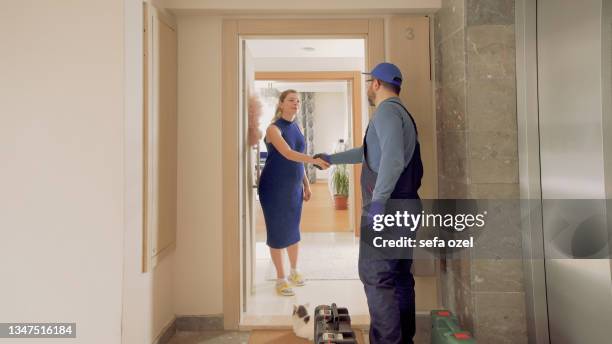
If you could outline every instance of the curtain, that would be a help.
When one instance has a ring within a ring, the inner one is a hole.
[[[301,99],[300,122],[303,129],[307,147],[306,154],[313,155],[315,150],[314,143],[314,126],[315,94],[312,92],[300,92]],[[316,180],[316,169],[314,165],[308,163],[306,171],[306,175],[310,183],[314,183]]]

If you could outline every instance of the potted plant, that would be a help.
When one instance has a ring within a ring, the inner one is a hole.
[[[332,186],[334,197],[334,204],[336,210],[343,210],[347,209],[347,204],[349,188],[349,177],[346,165],[337,165],[332,174]]]

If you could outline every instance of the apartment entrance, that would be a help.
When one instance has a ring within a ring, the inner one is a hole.
[[[253,245],[252,231],[257,221],[253,217],[255,210],[253,206],[255,173],[252,162],[254,152],[245,142],[247,123],[246,113],[249,84],[256,79],[255,69],[250,65],[245,47],[248,40],[265,39],[318,39],[363,40],[363,59],[362,68],[347,70],[358,73],[369,70],[379,62],[388,61],[396,63],[404,70],[411,71],[406,77],[410,90],[401,95],[421,129],[420,141],[425,151],[435,152],[434,124],[429,51],[429,19],[425,17],[400,17],[390,22],[392,30],[399,34],[388,37],[388,45],[398,40],[407,40],[393,45],[398,49],[392,49],[385,59],[385,22],[382,18],[372,19],[350,19],[238,20],[225,20],[223,24],[223,121],[222,125],[223,147],[223,253],[224,290],[223,297],[224,324],[226,328],[250,327],[259,325],[284,326],[273,317],[264,318],[263,323],[249,323],[249,300],[253,287],[253,259],[256,249]],[[424,278],[417,281],[416,289],[422,289],[416,309],[426,312],[437,305],[437,279],[432,262],[430,271],[424,274]],[[424,197],[433,197],[436,191],[435,178],[435,153],[428,153],[426,166],[431,172],[429,179],[424,181]],[[369,117],[366,106],[360,119],[354,121],[351,130],[350,146],[361,140]],[[276,72],[292,70],[278,61],[272,65],[277,69],[260,70],[264,72]],[[325,72],[335,71],[348,72],[320,64],[314,71]],[[293,301],[276,296],[276,301],[290,305]],[[359,280],[355,280],[357,288],[347,288],[363,293]],[[354,180],[359,180],[359,166],[352,172]],[[287,313],[278,315],[287,320],[291,314]],[[275,77],[266,76],[262,80],[274,81]],[[365,88],[361,84],[359,92],[365,96]],[[360,199],[353,199],[353,204],[359,207]],[[364,323],[367,322],[367,313],[364,308]],[[365,297],[355,294],[355,298],[361,298],[365,303]],[[362,106],[366,97],[362,96]]]

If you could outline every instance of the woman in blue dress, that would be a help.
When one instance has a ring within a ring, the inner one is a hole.
[[[264,139],[268,152],[267,158],[260,177],[258,192],[266,224],[267,242],[277,274],[276,290],[279,295],[288,296],[294,295],[293,291],[285,277],[282,261],[282,249],[287,249],[291,266],[291,270],[288,279],[295,286],[304,286],[304,279],[297,270],[298,250],[298,244],[300,240],[300,232],[299,228],[303,201],[308,201],[311,195],[310,186],[304,170],[304,163],[315,164],[322,168],[328,168],[329,164],[320,158],[314,159],[304,153],[306,146],[304,137],[296,120],[296,115],[300,106],[299,94],[294,90],[287,90],[280,95],[273,121],[267,129]]]

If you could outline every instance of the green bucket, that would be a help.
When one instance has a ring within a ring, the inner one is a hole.
[[[469,332],[462,330],[458,324],[458,321],[457,317],[447,310],[432,310],[430,314],[431,314],[432,329],[431,334],[431,344],[475,344],[476,342]]]

